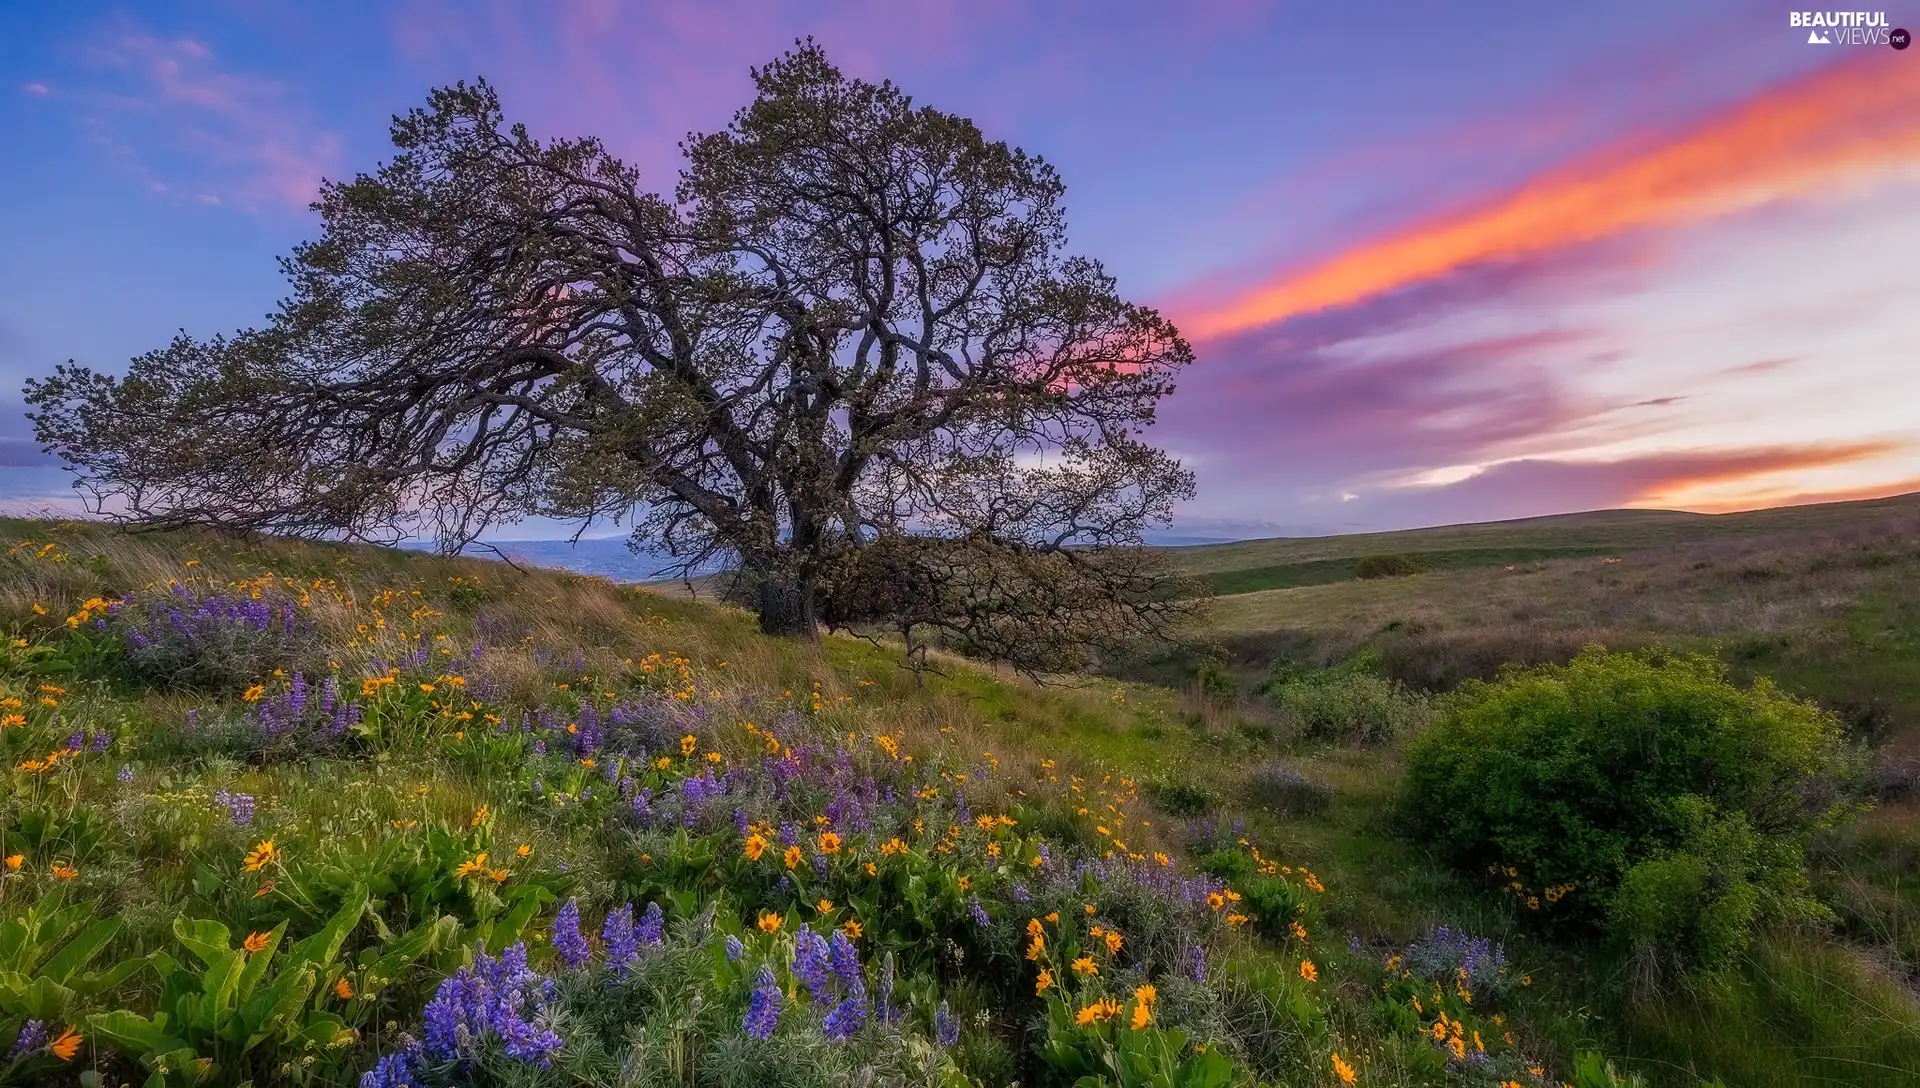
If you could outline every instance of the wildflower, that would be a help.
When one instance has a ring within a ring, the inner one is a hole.
[[[5,857],[4,864],[8,870],[17,872],[21,869],[24,862],[24,855],[20,853],[14,853]]]
[[[1239,913],[1231,913],[1226,916],[1225,920],[1229,927],[1238,927],[1244,925],[1250,920],[1249,916]]]
[[[336,981],[333,989],[337,997],[342,1000],[349,1000],[353,998],[355,993],[349,981],[344,976]]]
[[[1036,995],[1042,994],[1055,985],[1055,977],[1050,969],[1042,968],[1036,979],[1036,986],[1035,991]]]
[[[680,743],[683,757],[691,757],[697,746],[697,739],[693,734],[689,734],[682,737]]]
[[[849,939],[857,939],[861,937],[863,933],[862,925],[856,920],[849,919],[840,926],[841,932],[846,934]]]
[[[823,897],[817,902],[816,907],[819,913],[825,914],[833,912],[834,907],[831,901]]]
[[[770,935],[779,931],[783,924],[784,920],[781,915],[771,912],[762,912],[756,924],[762,932]]]
[[[1121,933],[1110,930],[1105,933],[1103,938],[1110,955],[1117,955],[1121,948],[1124,940]]]
[[[470,820],[469,828],[478,828],[482,823],[486,821],[490,813],[489,806],[483,803],[475,812]]]
[[[259,886],[251,898],[262,898],[272,893],[276,886],[275,882],[270,879],[263,881]]]
[[[264,694],[265,690],[263,685],[255,684],[246,689],[243,695],[243,699],[248,702],[256,702],[261,699]]]
[[[959,1023],[950,1013],[947,1002],[943,1000],[936,1007],[934,1018],[934,1032],[936,1044],[944,1048],[949,1048],[957,1044],[960,1032]]]
[[[1142,1030],[1152,1022],[1152,1006],[1157,998],[1157,990],[1151,985],[1143,984],[1135,989],[1135,1006],[1131,1024],[1132,1030]]]
[[[69,1026],[61,1036],[47,1045],[48,1052],[63,1062],[70,1062],[75,1056],[84,1037]]]
[[[253,850],[247,854],[243,862],[243,872],[256,872],[280,860],[281,854],[272,838],[260,841]]]
[[[776,979],[770,966],[763,964],[756,978],[756,983],[751,995],[749,1008],[743,1022],[743,1030],[750,1037],[760,1041],[770,1038],[775,1028],[782,1004],[782,995]]]
[[[638,954],[632,908],[630,903],[608,914],[603,925],[603,938],[606,944],[608,964],[622,973]]]
[[[485,873],[488,853],[480,852],[470,859],[460,864],[454,871],[455,879],[462,879]]]
[[[1331,1055],[1331,1062],[1333,1070],[1336,1076],[1342,1083],[1351,1084],[1355,1082],[1356,1076],[1354,1068],[1340,1057],[1341,1056],[1336,1052]]]
[[[131,765],[123,764],[116,774],[116,780],[123,785],[129,784],[134,780],[135,774]]]
[[[1091,957],[1083,956],[1072,961],[1071,968],[1083,976],[1098,976],[1098,969]]]
[[[1299,977],[1310,983],[1316,983],[1319,978],[1317,967],[1311,960],[1302,959],[1299,969]]]
[[[784,853],[783,858],[786,867],[790,869],[798,867],[805,858],[798,845],[788,846]]]
[[[530,844],[522,843],[517,848],[516,852],[519,857],[526,858],[530,856],[532,849]]]
[[[821,853],[830,855],[838,853],[841,847],[841,837],[831,830],[820,834],[817,841],[818,848]]]
[[[63,881],[70,881],[79,875],[78,870],[70,865],[62,862],[55,862],[51,868],[51,873],[57,879]]]
[[[970,898],[968,909],[973,920],[977,926],[984,929],[990,924],[990,918],[976,894]]]
[[[795,948],[792,964],[792,973],[806,985],[816,1002],[825,1001],[830,995],[829,957],[830,951],[827,942],[804,923],[795,933]]]
[[[744,953],[745,949],[744,943],[735,935],[729,934],[726,939],[725,945],[726,951],[726,957],[729,963],[736,963]]]
[[[266,948],[269,942],[269,934],[261,931],[253,931],[243,941],[243,949],[250,954],[259,952]]]
[[[8,1053],[6,1060],[10,1062],[17,1061],[38,1051],[45,1046],[48,1036],[44,1021],[37,1019],[30,1019],[23,1024],[11,1049]]]
[[[1032,931],[1032,940],[1026,952],[1026,959],[1033,961],[1037,961],[1045,949],[1046,945],[1044,934],[1036,931]]]
[[[552,927],[552,945],[567,967],[578,968],[585,967],[590,958],[590,951],[585,939],[579,931],[579,910],[577,899],[570,899],[557,914]]]
[[[1306,942],[1308,938],[1308,930],[1297,920],[1290,924],[1290,929],[1294,938],[1302,942]]]

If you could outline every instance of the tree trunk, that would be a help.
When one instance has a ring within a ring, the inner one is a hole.
[[[767,576],[760,581],[758,592],[758,613],[760,630],[764,634],[776,636],[799,636],[812,640],[817,639],[817,590],[811,579],[795,580]]]

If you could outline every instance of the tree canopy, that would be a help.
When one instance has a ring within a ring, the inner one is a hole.
[[[1070,644],[1159,627],[1175,609],[1139,536],[1194,492],[1192,473],[1144,436],[1192,349],[1162,315],[1123,299],[1099,262],[1067,253],[1062,182],[1044,160],[985,137],[970,120],[916,104],[895,85],[846,78],[811,41],[753,72],[758,94],[722,131],[688,136],[676,192],[646,192],[638,171],[591,138],[539,140],[507,119],[486,81],[441,88],[391,126],[397,155],[371,173],[324,185],[316,205],[324,230],[281,262],[291,292],[262,327],[202,340],[185,335],[135,360],[123,379],[69,363],[27,387],[39,441],[71,465],[96,509],[148,526],[203,525],[385,542],[428,533],[455,551],[489,528],[527,516],[629,520],[634,543],[670,553],[688,570],[723,559],[749,581],[764,630],[804,633],[835,617],[897,620],[905,604],[961,642],[1011,658],[1043,613]],[[880,571],[897,581],[886,593],[860,580]]]

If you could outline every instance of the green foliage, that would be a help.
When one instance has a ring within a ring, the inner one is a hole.
[[[1118,1013],[1086,1025],[1076,1023],[1076,1013],[1063,1001],[1055,1000],[1048,1003],[1045,1039],[1040,1050],[1043,1059],[1059,1081],[1083,1088],[1225,1088],[1236,1081],[1235,1064],[1217,1049],[1189,1045],[1188,1032],[1149,1025],[1134,1027],[1120,1022]]]
[[[1365,555],[1355,562],[1353,572],[1354,578],[1366,580],[1390,577],[1408,576],[1421,573],[1423,569],[1420,564],[1408,556],[1397,554]]]
[[[1838,723],[1812,705],[1784,696],[1763,680],[1746,689],[1728,683],[1723,667],[1707,657],[1608,652],[1594,647],[1567,665],[1510,672],[1496,683],[1472,683],[1444,703],[1444,719],[1410,745],[1402,811],[1415,834],[1463,865],[1485,869],[1532,910],[1605,925],[1650,956],[1672,953],[1691,961],[1715,963],[1745,946],[1753,923],[1762,918],[1806,917],[1815,910],[1806,892],[1800,851],[1808,835],[1845,811],[1835,791],[1816,788],[1846,771]]]
[[[1148,779],[1142,786],[1142,791],[1150,802],[1164,814],[1177,817],[1189,817],[1204,814],[1219,800],[1212,790],[1196,783],[1164,777]]]
[[[1216,703],[1230,703],[1239,699],[1239,689],[1221,662],[1213,658],[1207,658],[1200,663],[1196,670],[1195,682],[1202,697]]]
[[[1393,680],[1381,678],[1352,665],[1333,670],[1303,670],[1284,661],[1276,663],[1266,689],[1300,739],[1314,742],[1348,744],[1381,744],[1422,729],[1432,717],[1428,699]]]

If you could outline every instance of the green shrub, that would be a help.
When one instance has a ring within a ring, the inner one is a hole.
[[[1831,716],[1760,681],[1746,689],[1728,682],[1723,664],[1702,655],[1672,656],[1650,651],[1610,654],[1596,646],[1564,665],[1511,671],[1494,683],[1472,682],[1444,702],[1442,719],[1409,746],[1403,813],[1419,835],[1461,864],[1486,868],[1531,911],[1604,926],[1653,964],[1715,963],[1746,947],[1756,921],[1819,913],[1807,890],[1801,851],[1808,834],[1838,818],[1847,806],[1832,783],[1846,771],[1839,725]]]
[[[1339,670],[1312,673],[1269,686],[1269,692],[1299,739],[1316,742],[1378,744],[1412,732],[1426,725],[1432,715],[1428,699],[1396,682],[1362,672]]]
[[[1214,793],[1203,786],[1166,777],[1157,777],[1144,782],[1141,789],[1150,802],[1164,814],[1176,817],[1191,817],[1203,814],[1217,801]]]
[[[1394,554],[1364,556],[1357,561],[1354,568],[1354,576],[1359,579],[1374,579],[1378,578],[1407,576],[1420,573],[1424,570],[1416,561],[1407,556]]]
[[[1201,695],[1207,700],[1218,703],[1231,703],[1239,698],[1239,690],[1221,662],[1210,658],[1201,662],[1196,671],[1196,682]]]

